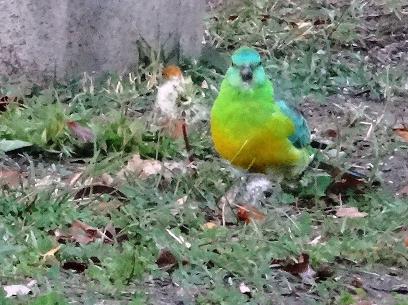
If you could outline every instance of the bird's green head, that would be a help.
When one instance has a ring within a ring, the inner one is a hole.
[[[230,85],[240,90],[245,91],[253,89],[264,84],[266,80],[265,72],[261,62],[261,58],[258,52],[252,48],[246,47],[242,47],[233,53],[232,58],[232,64],[229,68],[226,75],[226,79]]]

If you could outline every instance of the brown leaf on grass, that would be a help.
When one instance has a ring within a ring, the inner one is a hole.
[[[327,129],[324,133],[324,135],[330,138],[337,138],[338,136],[337,131],[334,129]]]
[[[81,126],[78,122],[72,121],[67,121],[66,124],[72,135],[79,139],[81,141],[85,143],[93,142],[95,138],[95,135],[91,129],[87,127]]]
[[[14,188],[19,186],[22,182],[23,174],[18,171],[14,170],[10,170],[0,169],[0,186],[7,186],[11,188]]]
[[[323,162],[319,162],[318,168],[323,170],[330,174],[334,181],[328,188],[327,193],[338,194],[344,194],[349,190],[353,190],[360,189],[369,183],[367,183],[368,178],[364,175],[355,171],[349,170],[345,171],[337,167],[330,164]]]
[[[341,175],[340,179],[339,179],[331,184],[328,189],[328,192],[334,194],[343,194],[347,192],[349,190],[355,190],[365,186],[366,185],[368,185],[366,180],[355,174],[350,172],[346,172]]]
[[[272,260],[272,264],[276,265],[277,263],[281,269],[292,274],[292,275],[299,276],[305,284],[313,284],[316,273],[310,265],[309,260],[309,255],[305,253],[301,253],[299,257],[296,262],[292,261],[280,260]]]
[[[129,238],[125,231],[120,228],[115,227],[114,230],[115,233],[112,235],[112,239],[113,239],[115,243],[121,243],[129,240]],[[106,234],[109,238],[113,232],[111,231],[106,231]]]
[[[393,129],[395,133],[395,134],[399,136],[403,141],[408,143],[408,128],[395,128]]]
[[[109,224],[102,230],[91,226],[79,220],[74,220],[67,232],[64,232],[58,229],[53,232],[56,238],[59,243],[63,243],[72,242],[80,244],[88,244],[99,240],[104,243],[112,244],[116,242],[120,242],[127,239],[126,234],[120,233],[121,229],[113,227],[113,225]]]
[[[177,264],[177,258],[173,255],[169,249],[161,249],[158,257],[156,261],[156,263],[160,269],[168,271],[169,270],[174,268]]]
[[[88,267],[86,263],[75,261],[66,261],[60,266],[65,270],[71,270],[75,272],[76,273],[83,273]]]
[[[404,186],[401,190],[399,190],[397,195],[404,195],[402,196],[408,195],[408,185]]]
[[[145,160],[140,158],[140,155],[136,154],[128,161],[126,166],[118,173],[118,177],[126,177],[126,175],[135,176],[142,179],[145,179],[152,175],[159,174],[162,170],[162,163],[157,160]]]
[[[368,215],[368,214],[364,212],[360,212],[356,207],[342,207],[337,209],[336,214],[337,217],[346,218],[362,218]]]
[[[404,243],[405,247],[407,247],[408,249],[408,234],[407,234],[404,239]]]
[[[144,180],[153,175],[162,174],[165,179],[170,180],[173,176],[173,172],[178,171],[184,173],[188,170],[187,169],[186,165],[180,162],[161,162],[157,160],[149,159],[141,159],[140,155],[136,154],[128,161],[126,166],[121,170],[119,172],[117,176],[120,180],[124,180],[128,177],[135,177]]]
[[[75,220],[71,225],[69,232],[70,235],[72,240],[79,243],[80,244],[88,244],[95,241],[96,239],[100,239],[103,235],[101,231],[81,221],[77,220]]]
[[[298,275],[306,271],[308,267],[309,263],[309,255],[303,252],[295,262],[292,260],[288,262],[289,261],[283,260],[275,260],[271,263],[275,264],[279,264],[281,268],[281,269],[294,275]]]
[[[119,200],[123,201],[127,200],[127,199],[126,195],[117,189],[111,186],[100,184],[95,184],[97,185],[93,185],[87,186],[77,191],[75,195],[74,194],[74,199],[81,199],[89,197],[92,195],[98,195],[107,194],[112,196],[118,199]]]
[[[260,211],[255,207],[251,205],[237,205],[238,207],[237,216],[238,220],[243,221],[248,224],[252,221],[256,221],[261,222],[265,220],[266,216],[265,214]]]
[[[178,263],[178,261],[174,254],[169,250],[169,249],[165,248],[160,250],[159,255],[156,261],[156,263],[160,269],[167,271],[172,271],[177,267]],[[181,261],[182,265],[186,265],[190,262],[186,259],[182,259]]]

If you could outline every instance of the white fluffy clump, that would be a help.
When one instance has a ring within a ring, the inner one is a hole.
[[[165,117],[169,119],[177,119],[180,117],[181,113],[179,105],[180,103],[179,101],[185,92],[185,81],[183,76],[178,77],[173,77],[172,79],[168,80],[159,86],[155,104],[154,111],[161,117]]]
[[[177,76],[173,76],[158,87],[158,91],[153,111],[154,113],[154,123],[159,125],[164,124],[170,121],[184,119],[188,125],[192,125],[200,121],[209,119],[208,118],[209,113],[208,108],[194,100],[194,87],[191,78],[189,77],[184,78],[182,74]]]

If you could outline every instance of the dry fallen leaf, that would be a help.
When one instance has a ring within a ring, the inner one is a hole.
[[[156,263],[160,269],[167,270],[165,271],[172,269],[177,265],[177,261],[176,257],[172,254],[170,250],[166,249],[161,249],[158,257]]]
[[[405,245],[408,249],[408,234],[406,237],[405,235],[404,242]]]
[[[14,170],[10,170],[0,169],[0,186],[5,186],[5,185],[11,188],[13,188],[17,187],[21,184],[23,176],[19,171]]]
[[[297,262],[281,260],[276,260],[272,261],[272,264],[275,265],[277,264],[281,269],[294,275],[298,276],[302,279],[303,283],[311,285],[315,282],[314,278],[316,273],[310,265],[309,260],[309,255],[305,253],[301,253],[297,261]]]
[[[323,134],[328,137],[331,138],[337,138],[338,136],[338,134],[336,130],[334,129],[327,129]]]
[[[296,263],[292,261],[288,263],[284,261],[280,261],[283,270],[290,273],[294,275],[298,275],[302,273],[307,271],[309,263],[309,255],[305,253],[301,253]]]
[[[361,190],[364,186],[368,185],[368,178],[364,175],[355,171],[351,170],[344,171],[340,168],[325,162],[320,162],[318,168],[321,169],[330,174],[334,181],[329,187],[326,192],[332,194],[345,194],[349,190]]]
[[[394,132],[401,138],[402,138],[403,141],[408,143],[408,128],[394,128]]]
[[[80,244],[88,244],[95,241],[97,239],[102,237],[101,233],[98,229],[86,224],[81,221],[77,220],[75,220],[71,225],[69,232],[71,236],[72,239]]]
[[[359,210],[355,207],[341,207],[336,211],[336,215],[337,217],[348,218],[362,218],[368,215],[367,213],[358,211]]]
[[[32,287],[34,287],[37,283],[37,281],[33,280],[30,281],[30,282],[25,285],[8,285],[3,287],[3,288],[6,293],[6,298],[9,298],[13,296],[23,296],[27,295],[32,292]]]
[[[398,190],[398,195],[408,195],[408,185],[404,186],[399,192]]]
[[[127,177],[125,175],[135,176],[142,179],[145,179],[150,176],[160,173],[162,169],[162,163],[157,160],[145,160],[140,158],[140,155],[136,154],[127,162],[127,165],[118,173],[118,177],[123,178]]]
[[[173,254],[169,249],[165,248],[160,250],[159,255],[156,261],[156,263],[160,269],[167,271],[173,271],[178,265],[178,261],[174,254]],[[188,264],[190,262],[186,259],[184,257],[181,261],[181,264],[184,265]]]
[[[85,143],[92,142],[95,138],[95,136],[93,132],[90,128],[82,126],[77,122],[73,121],[67,121],[66,124],[72,135],[73,135],[81,141]]]
[[[237,205],[238,207],[237,216],[238,220],[243,221],[248,224],[252,221],[264,221],[266,217],[266,215],[260,211],[255,207],[251,205]]]
[[[116,228],[110,223],[102,230],[91,226],[79,220],[75,220],[71,225],[67,233],[62,231],[63,230],[56,229],[53,233],[57,241],[64,244],[68,242],[74,242],[82,245],[87,244],[94,242],[98,240],[101,242],[110,244],[123,242],[123,241],[128,239],[127,235],[120,228]]]
[[[102,184],[97,184],[93,185],[87,186],[78,190],[74,196],[74,199],[81,199],[86,198],[92,195],[96,195],[107,194],[112,196],[122,201],[126,200],[126,195],[114,187]]]
[[[166,162],[161,162],[157,160],[149,159],[141,159],[140,155],[136,154],[128,161],[126,166],[121,170],[119,172],[117,176],[120,180],[125,180],[127,176],[140,178],[140,179],[144,180],[153,175],[162,174],[165,179],[170,180],[173,176],[173,172],[178,171],[182,173],[185,173],[187,169],[186,165],[181,162],[176,162],[172,161]]]
[[[208,229],[213,229],[219,226],[215,223],[213,222],[208,222],[204,224],[203,227],[203,228]]]

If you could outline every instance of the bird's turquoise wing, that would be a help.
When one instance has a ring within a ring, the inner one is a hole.
[[[311,139],[310,138],[310,130],[308,126],[307,122],[300,112],[286,104],[283,100],[277,101],[277,103],[281,111],[288,117],[292,120],[295,126],[295,133],[288,138],[296,148],[302,148],[310,144]]]

